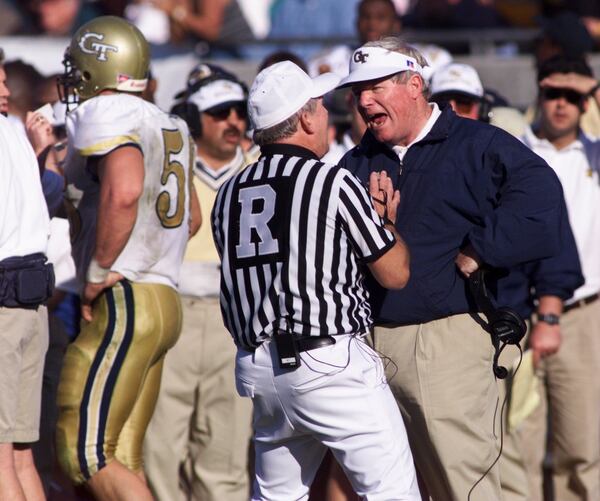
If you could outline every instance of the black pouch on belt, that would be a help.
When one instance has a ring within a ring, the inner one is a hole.
[[[12,257],[0,261],[0,307],[35,309],[46,302],[52,294],[54,286],[54,273],[52,264],[48,263],[45,255],[41,253],[37,253],[24,256]]]
[[[274,335],[274,339],[278,355],[279,365],[281,369],[296,369],[301,365],[301,361],[295,337],[291,332],[276,330]]]

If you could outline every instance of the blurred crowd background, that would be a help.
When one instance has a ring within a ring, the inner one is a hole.
[[[344,72],[352,49],[366,41],[390,34],[400,34],[410,42],[420,44],[419,48],[434,45],[434,51],[424,51],[432,65],[448,62],[448,56],[470,64],[477,69],[485,85],[497,90],[514,106],[524,110],[534,97],[535,67],[532,63],[534,53],[547,49],[547,43],[561,45],[564,51],[577,55],[594,54],[600,47],[600,0],[398,0],[367,2],[368,7],[359,12],[360,0],[0,0],[0,44],[5,49],[7,60],[21,59],[45,74],[61,72],[62,54],[69,38],[81,25],[95,16],[108,14],[126,17],[137,25],[151,43],[155,74],[159,82],[155,101],[164,108],[170,107],[174,96],[181,86],[181,77],[200,61],[218,61],[247,82],[251,82],[260,63],[269,55],[282,50],[290,51],[304,60],[312,74],[327,70]],[[396,10],[391,16],[387,4],[392,4]],[[591,57],[590,64],[596,69],[596,57]]]
[[[280,44],[293,41],[312,41],[311,47],[302,47],[303,56],[333,42],[357,43],[359,35],[356,28],[358,0],[0,0],[0,35],[27,35],[70,36],[80,25],[96,16],[106,14],[124,16],[138,25],[154,46],[156,57],[192,49],[200,55],[251,57],[259,54],[245,47],[253,42]],[[533,50],[536,32],[550,19],[567,11],[580,17],[596,47],[600,36],[600,2],[595,0],[393,0],[398,18],[397,31],[444,46],[453,53],[463,53],[473,49],[470,39],[475,38],[482,42],[488,40],[496,42],[493,50],[509,55]],[[464,30],[480,32],[464,34]]]

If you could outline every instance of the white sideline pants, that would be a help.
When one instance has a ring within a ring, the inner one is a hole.
[[[255,432],[256,474],[252,500],[290,501],[307,499],[310,486],[327,448],[331,450],[349,478],[356,493],[365,499],[387,501],[396,500],[421,501],[414,466],[404,425],[399,410],[385,379],[383,367],[378,355],[358,336],[336,336],[337,344],[301,353],[302,366],[295,370],[281,370],[279,366],[274,342],[265,342],[253,353],[239,348],[236,359],[236,383],[239,394],[254,399],[253,424]]]

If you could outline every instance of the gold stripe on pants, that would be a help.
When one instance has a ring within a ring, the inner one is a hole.
[[[93,305],[93,322],[83,323],[80,334],[67,349],[58,390],[59,418],[57,428],[57,450],[59,462],[74,482],[82,483],[115,458],[133,471],[141,470],[142,464],[142,446],[144,434],[154,408],[159,388],[163,360],[166,352],[177,340],[181,327],[181,304],[176,290],[164,285],[131,283],[124,280],[104,292]]]
[[[375,349],[395,362],[386,364],[386,374],[403,416],[416,465],[434,501],[466,501],[470,490],[493,463],[499,452],[499,441],[494,432],[494,425],[500,426],[495,414],[498,397],[498,389],[492,370],[493,348],[489,335],[467,313],[432,321],[424,324],[396,327],[376,327],[374,331]],[[473,489],[470,501],[497,501],[502,499],[497,463]]]

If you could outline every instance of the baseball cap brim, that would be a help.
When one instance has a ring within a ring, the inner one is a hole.
[[[339,89],[353,84],[367,81],[376,80],[381,78],[388,77],[403,70],[399,68],[382,67],[378,67],[368,66],[370,67],[365,67],[355,70],[346,77],[341,80],[338,86]]]
[[[342,79],[338,87],[345,87],[357,83],[376,80],[394,75],[401,72],[410,71],[423,75],[423,68],[415,58],[402,53],[380,47],[364,46],[355,50],[350,61],[349,72],[348,76]]]
[[[196,105],[199,111],[203,112],[225,104],[231,102],[244,102],[246,98],[243,88],[239,83],[224,79],[213,81],[202,86],[195,92],[188,97],[188,101]]]
[[[311,98],[317,98],[321,97],[335,89],[340,81],[340,77],[336,74],[332,72],[327,72],[329,73],[324,73],[312,79],[313,84],[313,88],[310,95]]]
[[[230,101],[223,102],[205,110],[203,111],[208,112],[216,112],[227,109],[233,106],[238,105],[245,105],[247,101],[243,100],[228,100]]]

